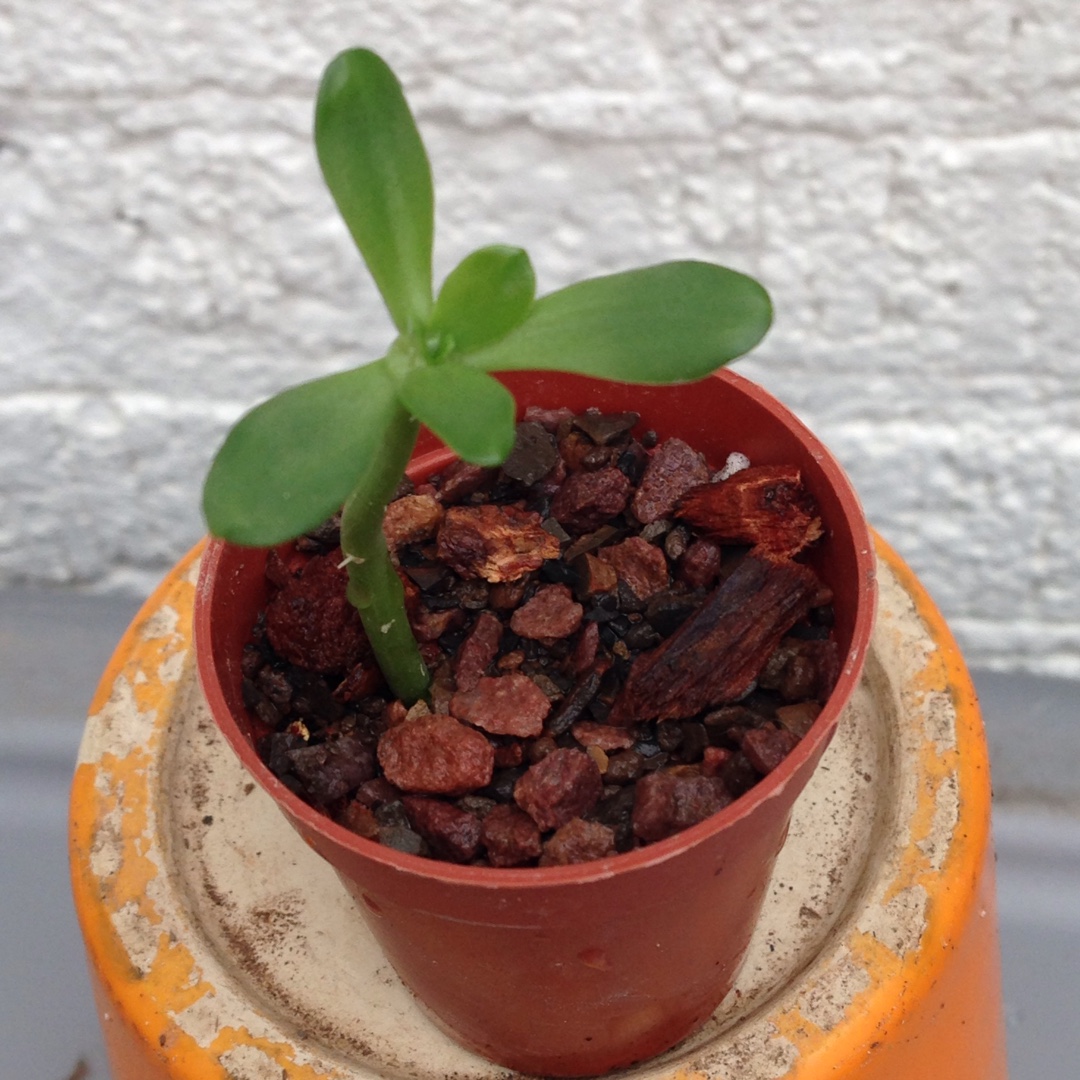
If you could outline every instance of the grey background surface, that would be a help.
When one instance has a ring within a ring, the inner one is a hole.
[[[0,1080],[108,1080],[108,1072],[88,983],[82,946],[70,899],[66,849],[67,793],[84,715],[101,670],[136,609],[136,601],[31,589],[0,592],[0,939]],[[1080,684],[1061,679],[975,672],[995,768],[998,883],[1011,1080],[1073,1080],[1080,1060],[1080,1028],[1074,1016],[1080,997],[1080,701]]]

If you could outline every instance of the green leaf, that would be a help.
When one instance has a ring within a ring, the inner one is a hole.
[[[315,145],[325,180],[381,292],[396,326],[403,332],[425,325],[432,303],[432,253],[434,222],[433,182],[428,157],[397,78],[381,58],[369,50],[352,49],[339,54],[326,69],[319,89],[315,115]]]
[[[509,454],[515,439],[515,403],[512,395],[501,383],[481,371],[453,362],[414,369],[404,380],[399,391],[400,400],[415,418],[425,425],[466,461],[483,466],[500,465]]]
[[[579,282],[537,300],[525,321],[501,340],[463,358],[463,363],[489,371],[528,369],[565,371],[633,383],[663,383],[689,381],[702,377],[757,345],[771,323],[771,303],[763,287],[749,276],[712,264],[683,260]]]
[[[250,546],[271,546],[314,528],[337,511],[380,452],[395,411],[395,388],[382,362],[378,362],[296,386],[261,404],[241,419],[229,434],[212,464],[204,489],[203,508],[211,533],[235,543]]]
[[[450,273],[440,290],[430,322],[431,331],[451,338],[455,353],[465,353],[497,341],[522,322],[530,309],[535,293],[535,275],[528,255],[523,249],[501,245],[492,245],[471,253]]]

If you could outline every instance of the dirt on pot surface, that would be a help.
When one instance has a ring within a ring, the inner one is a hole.
[[[245,702],[254,718],[258,750],[270,769],[299,796],[357,834],[405,852],[456,862],[500,867],[573,864],[631,850],[681,831],[727,806],[780,764],[809,729],[836,682],[839,666],[829,588],[796,556],[823,537],[817,509],[795,468],[752,465],[733,446],[726,462],[710,462],[681,440],[641,432],[638,414],[529,409],[518,427],[515,449],[501,470],[456,463],[416,484],[407,480],[387,509],[383,528],[404,584],[409,618],[433,677],[428,699],[410,707],[389,696],[357,614],[346,599],[347,580],[335,521],[267,558],[270,598],[243,656]]]

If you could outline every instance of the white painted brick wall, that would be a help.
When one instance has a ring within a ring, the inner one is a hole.
[[[341,47],[364,42],[384,52],[405,80],[430,147],[437,179],[440,271],[482,242],[508,240],[531,250],[545,291],[582,276],[673,256],[707,256],[760,274],[774,294],[779,320],[757,357],[740,367],[779,393],[821,433],[851,470],[873,521],[921,574],[976,663],[1080,675],[1080,359],[1080,6],[1073,0],[758,0],[441,2],[433,0],[185,0],[184,4],[122,0],[0,0],[0,579],[144,591],[200,533],[198,486],[218,438],[238,412],[282,385],[380,354],[389,325],[318,177],[308,136],[313,92],[323,63]]]

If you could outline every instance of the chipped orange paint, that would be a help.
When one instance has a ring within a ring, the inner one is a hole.
[[[318,1071],[297,1062],[292,1045],[257,1037],[244,1028],[222,1028],[205,1048],[171,1019],[216,990],[202,975],[190,950],[161,927],[162,919],[152,898],[153,884],[162,870],[148,854],[153,842],[154,810],[149,783],[153,751],[163,736],[164,724],[152,724],[149,745],[131,748],[124,756],[106,750],[96,759],[76,766],[70,802],[70,853],[73,891],[104,1024],[103,1028],[114,1074],[122,1080],[165,1080],[178,1076],[210,1080],[228,1080],[230,1072],[221,1061],[228,1053],[248,1049],[260,1052],[295,1080],[330,1080],[335,1074]],[[147,603],[124,636],[102,678],[91,705],[91,716],[104,712],[117,694],[130,693],[138,711],[167,717],[174,702],[177,680],[160,677],[189,649],[188,630],[154,626],[164,609],[186,618],[194,599],[193,569],[201,552],[201,544],[187,556]],[[117,866],[101,876],[92,868],[101,830],[117,828],[121,854]],[[142,925],[148,953],[153,952],[143,971],[136,967],[115,922],[122,919]]]
[[[848,1002],[843,1020],[826,1032],[793,1007],[773,1017],[777,1037],[789,1040],[801,1056],[783,1080],[809,1080],[823,1076],[822,1063],[840,1075],[857,1074],[861,1080],[894,1080],[897,1076],[948,1075],[954,1080],[1005,1080],[1005,1067],[995,929],[979,938],[979,948],[968,947],[963,965],[957,951],[984,919],[975,904],[993,902],[991,861],[989,764],[977,699],[957,644],[936,606],[908,567],[880,537],[875,537],[879,559],[887,563],[906,591],[936,645],[913,680],[913,691],[924,698],[933,694],[948,695],[955,710],[955,748],[941,752],[931,733],[926,733],[918,750],[918,801],[908,821],[910,838],[882,902],[887,903],[908,889],[921,886],[927,894],[926,920],[921,940],[902,957],[869,932],[853,929],[845,942],[858,967],[871,976],[870,985]],[[924,1039],[925,1051],[918,1050],[920,1027],[931,1030],[935,1014],[946,1006],[944,987],[957,997],[956,978],[945,982],[946,967],[974,968],[986,956],[971,953],[994,953],[988,980],[959,979],[974,1014],[982,1014],[988,1050],[985,1062],[968,1064],[973,1071],[960,1074],[943,1068],[939,1040]],[[942,784],[955,777],[959,802],[957,819],[939,870],[933,867],[930,855],[920,846],[932,837]],[[889,1053],[902,1045],[903,1066]],[[997,1009],[987,1016],[983,1000]]]

